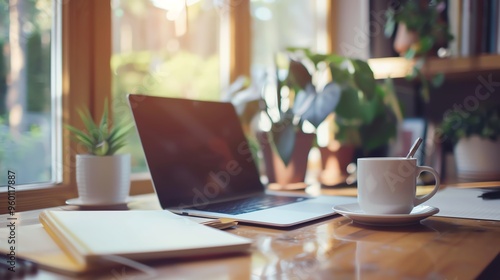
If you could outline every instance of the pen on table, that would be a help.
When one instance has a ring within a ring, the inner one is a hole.
[[[494,191],[486,192],[478,196],[479,197],[486,200],[496,199],[500,199],[500,190],[498,190]]]

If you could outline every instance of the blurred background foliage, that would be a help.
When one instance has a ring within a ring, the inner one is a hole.
[[[111,65],[114,74],[113,85],[113,94],[115,119],[133,120],[130,111],[115,107],[124,105],[118,100],[124,100],[127,94],[133,93],[157,96],[209,100],[220,100],[219,80],[213,77],[213,73],[219,73],[219,63],[217,55],[207,58],[203,58],[198,55],[185,51],[180,51],[174,54],[166,52],[138,51],[139,52],[119,53],[113,55]],[[132,155],[132,172],[143,172],[147,170],[144,154],[136,131],[129,134],[129,144],[121,150]]]

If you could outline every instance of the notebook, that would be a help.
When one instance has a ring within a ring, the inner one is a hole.
[[[162,210],[104,211],[69,211],[45,210],[40,214],[39,219],[46,231],[59,246],[72,260],[66,268],[80,272],[100,266],[107,266],[114,262],[113,257],[119,257],[139,261],[155,259],[200,256],[209,256],[247,251],[250,247],[252,240],[199,224],[184,217]]]
[[[162,207],[179,214],[216,218],[229,218],[248,223],[282,227],[291,226],[336,214],[331,208],[336,204],[355,203],[357,198],[325,196],[313,197],[268,191],[262,183],[248,143],[233,105],[229,103],[158,97],[130,94],[128,99],[145,155],[155,191]]]
[[[436,216],[461,218],[476,219],[493,220],[500,221],[500,199],[484,199],[480,197],[485,193],[498,190],[498,187],[476,188],[459,188],[452,186],[448,186],[439,192],[425,203],[437,207],[441,210]]]

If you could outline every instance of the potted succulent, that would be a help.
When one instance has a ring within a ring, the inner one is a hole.
[[[428,56],[437,56],[439,48],[445,47],[447,43],[453,40],[453,36],[450,32],[447,22],[442,18],[441,14],[445,8],[446,4],[444,0],[429,1],[427,0],[411,0],[402,2],[398,7],[391,7],[387,10],[386,15],[385,36],[390,37],[396,32],[394,43],[394,49],[402,56],[408,59],[416,60],[412,71],[407,78],[411,80],[418,78],[422,84],[421,92],[425,101],[429,101],[429,86],[438,87],[444,82],[444,76],[441,72],[428,80],[422,71]]]
[[[116,152],[126,144],[126,136],[128,131],[132,128],[133,124],[116,123],[112,124],[109,119],[108,108],[108,104],[105,100],[103,115],[98,123],[94,121],[88,109],[78,110],[79,115],[86,129],[81,130],[73,126],[65,126],[72,134],[72,138],[88,150],[88,154],[76,154],[76,176],[79,199],[82,204],[99,205],[111,205],[124,203],[129,195],[130,185],[130,154],[116,154]]]
[[[462,112],[454,111],[445,115],[443,120],[439,128],[437,138],[444,142],[452,143],[454,152],[458,178],[464,180],[500,180],[500,107],[496,106],[481,107],[476,110],[468,112]]]

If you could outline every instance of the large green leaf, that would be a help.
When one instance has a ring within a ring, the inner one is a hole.
[[[349,82],[350,80],[350,75],[347,69],[341,69],[337,64],[331,63],[330,63],[329,67],[331,72],[332,80],[337,83],[340,84],[345,84]]]
[[[276,150],[278,154],[283,161],[286,166],[289,163],[294,149],[295,143],[296,134],[295,127],[290,121],[286,120],[285,121],[274,123],[272,127],[271,132],[272,138],[275,145]]]
[[[318,127],[326,118],[330,114],[334,111],[339,101],[341,93],[340,87],[334,83],[328,83],[321,92],[316,92],[315,88],[310,84],[307,86],[305,91],[300,91],[295,100],[294,106],[293,108],[294,114],[298,115],[303,120],[309,121],[313,126]]]
[[[360,132],[363,143],[363,148],[366,152],[380,147],[389,143],[389,140],[394,137],[395,137],[397,128],[396,124],[395,117],[391,112],[387,111],[387,113],[379,115],[375,118],[373,122],[367,125],[363,125]]]
[[[290,61],[288,77],[288,81],[293,85],[291,86],[296,86],[300,88],[305,88],[307,84],[311,84],[312,82],[312,77],[305,66],[299,61],[292,58]]]
[[[342,119],[337,116],[335,120],[337,129],[335,133],[335,139],[339,141],[343,144],[349,144],[357,147],[361,145],[361,139],[359,130],[360,124],[355,122],[349,122],[349,120]]]
[[[358,118],[362,118],[362,110],[357,90],[351,87],[342,89],[341,96],[339,102],[335,111],[337,115],[343,118],[349,119]]]
[[[360,104],[361,106],[361,112],[362,119],[364,123],[369,123],[373,122],[374,118],[381,113],[384,108],[384,104],[382,102],[382,97],[378,95],[375,95],[371,100],[363,99],[362,99]]]
[[[353,88],[349,87],[343,90],[339,103],[335,111],[338,116],[344,119],[356,120],[363,123],[371,123],[373,120],[384,107],[383,101],[381,96],[375,95],[372,99],[368,99],[359,93],[359,91]]]
[[[355,71],[353,75],[356,84],[358,88],[362,90],[365,95],[370,98],[374,95],[376,83],[373,72],[368,64],[364,61],[357,59],[353,59],[352,61]]]

